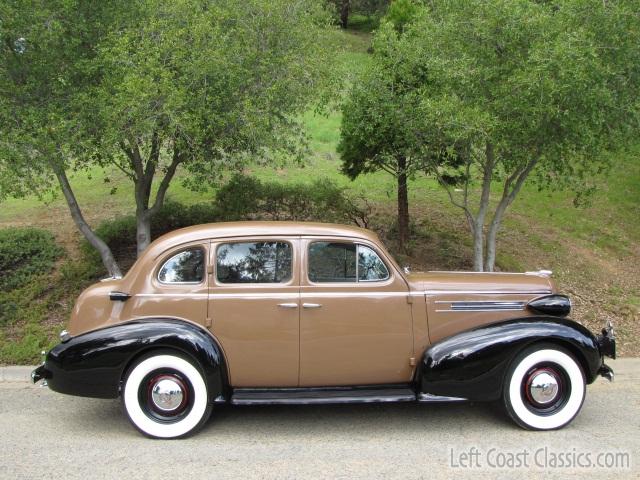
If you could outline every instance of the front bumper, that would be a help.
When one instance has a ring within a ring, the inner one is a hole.
[[[601,355],[609,357],[615,360],[616,356],[616,342],[614,330],[611,322],[608,322],[607,326],[601,330],[601,334],[596,336],[596,341]]]
[[[616,357],[616,342],[614,330],[611,322],[608,322],[605,328],[602,329],[601,334],[596,336],[596,342],[601,356],[606,356],[615,359]],[[614,377],[614,371],[607,365],[603,363],[602,364],[598,372],[600,376],[604,377],[610,381],[613,381]]]

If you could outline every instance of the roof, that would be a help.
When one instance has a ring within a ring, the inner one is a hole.
[[[241,221],[239,222],[225,222],[195,225],[170,232],[160,237],[153,242],[148,250],[154,252],[154,256],[161,253],[170,246],[206,239],[212,239],[247,236],[324,236],[355,237],[379,243],[379,239],[375,233],[366,229],[348,225],[312,222],[276,221]]]

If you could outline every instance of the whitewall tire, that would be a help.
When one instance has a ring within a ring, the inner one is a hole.
[[[507,412],[515,422],[523,428],[537,430],[549,430],[561,428],[571,422],[579,412],[583,404],[586,391],[586,384],[583,371],[578,361],[566,350],[555,345],[543,344],[527,348],[514,359],[506,375],[503,393],[503,399]]]
[[[144,357],[130,369],[125,379],[122,398],[126,413],[135,427],[147,436],[158,438],[176,438],[185,436],[196,431],[208,420],[211,410],[206,383],[199,369],[187,360],[172,353],[164,352]]]

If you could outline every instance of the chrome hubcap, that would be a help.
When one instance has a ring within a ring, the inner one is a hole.
[[[530,378],[528,385],[529,393],[532,400],[536,403],[542,405],[546,405],[552,403],[557,399],[559,391],[559,383],[557,378],[550,371],[542,370],[535,373]]]
[[[179,408],[183,403],[185,394],[183,385],[175,379],[170,377],[161,377],[152,385],[151,392],[151,398],[154,405],[157,409],[166,412],[171,412]]]

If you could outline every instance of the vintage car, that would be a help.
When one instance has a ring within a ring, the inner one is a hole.
[[[523,428],[542,430],[557,429],[569,423],[582,408],[586,387],[600,375],[612,379],[613,371],[603,363],[603,356],[615,357],[615,340],[610,326],[597,335],[567,317],[572,305],[566,296],[558,294],[549,272],[509,273],[440,272],[410,273],[400,268],[372,231],[341,225],[295,222],[238,222],[195,226],[171,232],[154,241],[123,278],[106,279],[81,293],[59,344],[49,351],[43,364],[32,373],[33,381],[45,380],[57,392],[89,397],[122,398],[125,410],[134,427],[150,437],[173,438],[188,435],[204,424],[217,404],[229,403],[237,405],[378,402],[502,401],[509,415]]]

